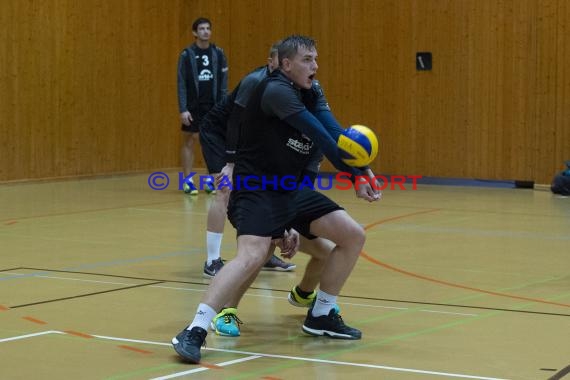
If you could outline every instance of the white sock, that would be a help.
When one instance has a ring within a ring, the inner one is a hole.
[[[206,304],[200,303],[195,316],[190,326],[186,329],[190,331],[193,327],[197,326],[202,328],[207,331],[210,323],[217,314],[216,311]]]
[[[316,317],[324,315],[328,315],[330,311],[334,306],[336,304],[337,296],[331,295],[319,289],[316,296],[316,300],[312,310],[312,316]]]
[[[223,233],[218,233],[207,231],[207,264],[210,265],[212,261],[220,258],[220,253]]]

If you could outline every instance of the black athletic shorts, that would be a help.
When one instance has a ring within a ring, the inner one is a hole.
[[[311,240],[317,238],[317,236],[310,234],[310,226],[311,222],[325,215],[338,210],[343,210],[343,208],[321,193],[307,188],[302,188],[304,189],[298,190],[294,202],[295,206],[297,209],[297,213],[294,219],[287,227],[296,229],[302,236]]]
[[[313,240],[315,236],[310,234],[310,223],[315,220],[331,212],[343,209],[321,193],[308,189],[290,192],[258,191],[232,191],[228,208],[228,218],[236,230],[238,236],[243,235],[268,236],[275,238],[282,237],[284,230],[290,228],[295,228],[301,235]]]
[[[211,129],[206,125],[204,124],[200,126],[201,131],[199,136],[202,152],[209,174],[220,173],[226,163],[225,146],[225,137],[219,134],[219,132]]]
[[[198,111],[194,110],[195,111],[190,111],[193,119],[192,123],[188,126],[181,124],[181,130],[185,132],[198,133],[200,132],[200,123],[203,118],[209,111],[213,106],[213,104],[199,104]]]

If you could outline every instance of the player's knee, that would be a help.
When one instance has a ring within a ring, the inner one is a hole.
[[[216,197],[227,205],[228,204],[231,191],[229,186],[220,186],[218,187],[217,188]]]
[[[345,226],[346,233],[342,236],[344,236],[344,241],[340,244],[353,248],[359,252],[363,248],[365,241],[366,236],[364,228],[353,220]]]
[[[183,145],[188,148],[193,148],[194,144],[197,139],[198,135],[197,133],[184,133],[183,136]]]
[[[361,225],[357,224],[356,223],[355,230],[355,244],[357,244],[360,246],[360,250],[363,247],[366,239],[366,236],[364,228]]]
[[[240,255],[238,251],[238,254],[235,259],[239,264],[244,273],[251,274],[258,270],[262,266],[266,263],[266,257],[260,253],[259,255],[245,254]]]
[[[328,257],[330,253],[331,252],[326,250],[320,249],[313,249],[315,250],[307,251],[307,252],[313,259],[321,261],[325,261]]]
[[[184,147],[188,149],[193,149],[194,144],[194,140],[190,138],[184,141]]]

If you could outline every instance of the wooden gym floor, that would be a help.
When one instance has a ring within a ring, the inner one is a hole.
[[[206,212],[212,197],[202,193],[195,199],[176,190],[177,174],[170,171],[171,187],[162,191],[151,191],[147,182],[148,174],[77,180],[0,185],[0,379],[157,379],[184,378],[217,379],[525,379],[529,380],[570,378],[570,200],[542,191],[488,187],[420,185],[417,190],[386,190],[382,201],[371,205],[355,198],[352,191],[328,191],[329,196],[344,206],[368,231],[364,252],[338,301],[345,321],[364,331],[362,341],[342,341],[306,336],[300,329],[306,311],[287,304],[286,295],[301,277],[307,256],[300,253],[292,260],[299,265],[294,273],[262,272],[240,305],[240,318],[245,322],[239,339],[208,335],[202,366],[182,365],[168,342],[192,319],[196,306],[208,283],[203,277]],[[228,223],[223,242],[223,257],[231,260],[235,251],[235,233]]]

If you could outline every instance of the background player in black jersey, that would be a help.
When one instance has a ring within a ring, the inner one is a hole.
[[[182,51],[179,58],[177,70],[177,91],[183,141],[181,149],[181,159],[185,178],[191,174],[194,158],[194,142],[198,139],[200,119],[227,93],[228,75],[227,59],[222,49],[210,42],[211,34],[211,20],[201,17],[193,21],[192,32],[196,41]],[[183,191],[192,195],[198,195],[198,190],[191,178],[183,182]],[[212,188],[207,186],[206,190],[212,192]]]
[[[239,119],[242,110],[246,105],[251,92],[259,82],[278,67],[277,52],[277,44],[274,44],[269,51],[268,64],[256,69],[245,77],[228,96],[224,97],[222,101],[216,104],[204,117],[200,125],[200,137],[204,159],[210,176],[217,177],[227,163],[234,164],[238,128],[235,121]],[[207,256],[203,271],[205,277],[213,278],[223,266],[221,255],[221,246],[225,223],[229,198],[229,187],[221,187],[210,205],[207,217],[207,234],[206,238]],[[287,272],[295,270],[296,265],[282,260],[273,254],[262,269]]]
[[[364,229],[338,205],[319,192],[279,188],[262,190],[234,190],[231,194],[228,215],[238,234],[238,246],[236,258],[227,264],[212,281],[198,308],[193,322],[172,340],[174,348],[183,359],[191,363],[198,363],[201,357],[200,350],[207,334],[208,325],[225,303],[234,298],[266,261],[270,244],[292,226],[300,226],[300,232],[326,238],[335,244],[321,276],[320,287],[314,304],[309,310],[302,330],[313,335],[324,335],[342,339],[361,339],[361,332],[345,324],[335,308],[337,296],[353,268],[365,241]],[[335,129],[341,129],[329,109],[313,114],[309,110],[314,104],[310,92],[318,66],[316,62],[317,54],[314,40],[301,36],[290,36],[279,45],[280,69],[257,87],[244,112],[242,119],[247,128],[240,128],[239,148],[234,170],[234,182],[241,176],[253,175],[253,186],[263,184],[262,178],[292,176],[299,179],[313,149],[318,146],[337,169],[350,173],[353,177],[362,173],[359,169],[349,167],[340,160],[336,143]],[[367,183],[357,188],[357,195],[370,201],[379,200],[379,194]]]

